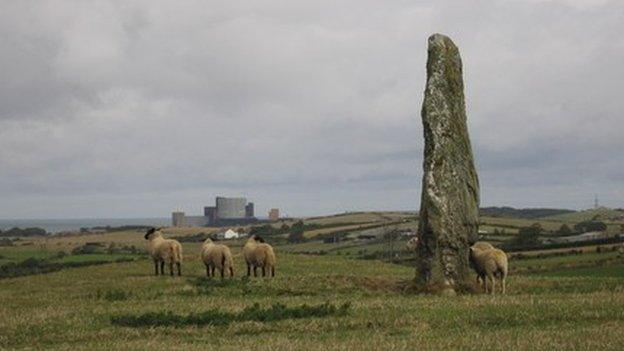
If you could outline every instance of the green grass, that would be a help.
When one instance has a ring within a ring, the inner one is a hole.
[[[0,265],[10,262],[17,262],[22,261],[28,258],[45,259],[58,255],[58,251],[51,251],[29,247],[25,249],[20,247],[2,247],[0,250]]]
[[[52,273],[1,280],[0,294],[0,349],[108,350],[113,349],[182,349],[186,350],[233,349],[377,350],[381,349],[428,350],[452,349],[473,350],[503,349],[508,350],[618,350],[624,341],[624,278],[611,275],[616,266],[595,268],[591,277],[512,274],[508,280],[508,296],[466,295],[451,297],[411,294],[405,287],[414,276],[414,269],[372,260],[360,260],[334,255],[313,256],[288,254],[278,249],[277,277],[270,279],[240,277],[245,270],[238,249],[234,249],[236,278],[208,279],[197,257],[198,245],[185,245],[186,260],[183,266],[184,277],[153,276],[153,265],[148,259],[65,270]],[[561,260],[510,261],[512,269],[516,264],[550,265],[555,269]],[[587,261],[607,257],[588,254]],[[346,304],[345,313],[337,312]]]
[[[611,266],[587,267],[562,269],[553,271],[536,273],[540,276],[545,277],[572,277],[595,278],[617,278],[624,279],[624,264],[621,263]]]
[[[588,265],[593,266],[599,265],[611,261],[624,261],[616,252],[608,252],[606,253],[590,253],[569,255],[557,256],[542,258],[525,259],[517,260],[512,260],[510,266],[514,269],[518,270],[529,269],[539,269],[545,271],[550,271],[562,268],[568,268]]]
[[[624,221],[624,212],[602,207],[594,209],[589,209],[582,211],[554,216],[546,217],[546,219],[561,221],[576,222],[586,221],[591,220],[595,218],[599,220],[606,221]]]

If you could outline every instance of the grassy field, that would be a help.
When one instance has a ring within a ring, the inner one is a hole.
[[[573,213],[563,214],[555,216],[547,217],[544,219],[552,220],[574,222],[578,222],[591,220],[596,219],[605,221],[609,221],[618,222],[616,221],[624,222],[624,211],[622,211],[601,207],[594,209],[590,209]]]
[[[560,266],[562,258],[512,261],[512,266],[539,265],[551,268],[545,272],[510,276],[507,296],[466,295],[453,298],[413,294],[407,288],[414,274],[413,268],[370,260],[361,260],[335,255],[316,256],[288,254],[278,249],[277,278],[246,280],[240,276],[244,271],[240,256],[235,257],[237,277],[223,281],[203,278],[204,270],[198,259],[199,243],[183,243],[187,258],[183,267],[184,277],[152,277],[152,263],[145,258],[137,261],[63,270],[59,272],[0,280],[0,349],[63,349],[67,350],[150,349],[295,349],[318,350],[351,349],[371,350],[386,349],[459,349],[472,350],[495,349],[547,350],[619,349],[624,342],[624,335],[619,332],[624,326],[624,266],[615,253],[588,254],[584,261],[608,258],[617,259],[613,266],[570,269]],[[286,310],[303,311],[297,317],[264,321],[252,318],[223,322],[223,316],[240,316],[253,309],[271,311],[275,303],[283,304]],[[215,315],[222,316],[211,325],[162,326],[162,312],[172,311],[171,316]],[[306,303],[309,309],[322,308],[328,303],[334,306],[349,304],[345,314],[307,314],[301,306]],[[142,318],[151,312],[160,317],[146,320],[147,325],[132,327],[114,323],[119,318]]]
[[[624,254],[610,249],[615,245],[591,246],[580,248],[531,251],[510,259],[510,275],[507,296],[475,294],[447,297],[414,294],[411,288],[415,271],[410,265],[414,254],[404,250],[406,238],[357,240],[359,234],[379,235],[392,230],[415,230],[414,214],[397,212],[348,213],[304,220],[324,227],[305,232],[307,237],[336,232],[348,232],[350,240],[330,244],[318,240],[292,244],[282,238],[276,248],[278,255],[277,277],[270,279],[243,277],[245,270],[239,253],[244,240],[226,241],[235,253],[236,278],[208,280],[199,259],[200,242],[184,242],[183,277],[154,277],[152,262],[140,254],[120,253],[68,254],[77,247],[97,242],[106,250],[111,247],[144,251],[146,243],[140,231],[29,239],[11,247],[0,247],[0,265],[35,258],[69,266],[55,272],[0,280],[0,349],[37,349],[82,350],[137,349],[153,350],[246,349],[364,350],[393,349],[532,350],[607,349],[620,350],[624,337],[619,331],[624,327]],[[556,220],[527,220],[483,217],[483,230],[504,229],[506,234],[496,238],[503,241],[517,235],[517,228],[539,222],[548,230],[556,230],[563,222]],[[170,237],[182,237],[201,233],[216,233],[217,228],[169,228],[164,231]],[[112,262],[118,259],[134,260],[76,268],[75,263]],[[381,223],[394,224],[362,231],[363,226],[377,226]],[[398,262],[402,265],[371,259],[376,257]]]

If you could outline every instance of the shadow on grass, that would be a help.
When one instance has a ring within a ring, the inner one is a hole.
[[[113,316],[111,319],[112,324],[121,326],[132,327],[154,327],[163,326],[182,327],[191,325],[196,326],[204,326],[208,325],[217,326],[227,325],[233,322],[251,321],[270,322],[288,319],[315,318],[333,316],[342,316],[346,315],[350,307],[349,302],[338,306],[327,303],[318,305],[310,306],[305,304],[295,307],[288,307],[282,304],[275,304],[268,308],[263,308],[258,304],[254,304],[237,313],[223,311],[216,309],[206,311],[198,313],[192,313],[185,315],[176,314],[170,311],[160,312],[153,312],[136,315],[123,315]]]

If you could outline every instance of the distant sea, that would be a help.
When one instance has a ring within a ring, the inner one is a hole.
[[[171,225],[171,218],[104,218],[82,219],[18,219],[14,220],[10,219],[0,219],[0,230],[6,230],[15,227],[23,228],[32,227],[37,227],[45,229],[48,233],[55,233],[69,231],[78,231],[84,227],[88,228],[102,226],[109,226],[114,227],[128,225],[164,226]]]

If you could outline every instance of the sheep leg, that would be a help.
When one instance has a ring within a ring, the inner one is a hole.
[[[229,268],[230,276],[231,277],[235,276],[234,275],[233,267],[230,266]]]
[[[179,262],[176,263],[177,268],[178,276],[181,276],[181,263]]]
[[[169,263],[170,276],[174,276],[174,263],[172,262]]]
[[[257,266],[254,266],[253,269],[254,277],[257,277]]]
[[[247,265],[247,276],[250,277],[251,275],[251,267],[248,263]]]
[[[274,277],[275,275],[275,269],[272,265],[271,270],[271,276]]]
[[[160,261],[160,267],[161,275],[164,275],[165,273],[164,269],[165,263],[164,261]]]
[[[491,288],[490,292],[493,296],[495,293],[495,286],[496,284],[494,276],[492,274],[488,274],[488,279],[490,280],[491,284]]]
[[[215,266],[212,266],[211,269],[211,276],[214,277],[215,275]]]
[[[262,266],[262,277],[265,277],[266,276],[265,271],[265,266]]]
[[[505,294],[506,290],[506,286],[505,277],[504,275],[501,280],[502,288],[502,294]]]
[[[157,277],[159,273],[158,268],[158,260],[154,260],[155,270],[155,274]]]
[[[484,289],[484,293],[488,294],[488,281],[486,277],[484,277],[483,281]]]
[[[226,268],[222,267],[220,269],[221,280],[222,279],[224,278],[224,273],[225,269]]]
[[[210,277],[210,269],[209,265],[206,264],[205,267],[206,265],[206,276],[209,277]]]

